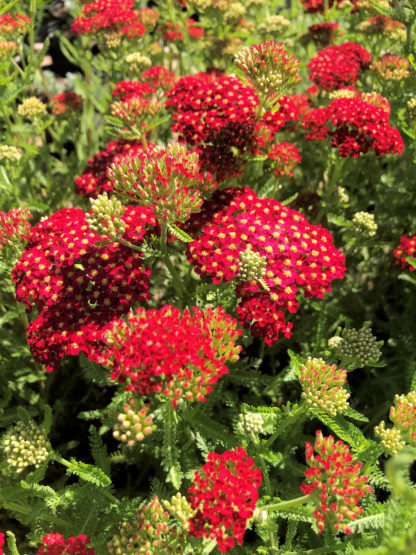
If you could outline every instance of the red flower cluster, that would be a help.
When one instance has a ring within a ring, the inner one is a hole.
[[[182,315],[179,309],[166,305],[160,309],[146,310],[140,307],[128,315],[127,320],[122,319],[114,320],[100,331],[100,344],[88,357],[112,369],[111,378],[122,383],[127,382],[126,390],[138,392],[144,396],[152,392],[161,393],[170,399],[175,409],[179,400],[199,401],[204,402],[221,376],[229,372],[225,364],[228,361],[235,362],[242,347],[235,344],[242,330],[236,330],[237,322],[224,312],[222,308],[201,310],[193,307],[193,315],[186,309]]]
[[[315,109],[305,116],[303,120],[303,125],[306,132],[306,140],[323,139],[330,136],[332,147],[337,148],[341,156],[357,158],[372,149],[377,156],[383,156],[389,153],[400,154],[404,147],[399,131],[389,126],[389,115],[385,108],[365,101],[359,97],[341,98],[333,100],[328,107]]]
[[[208,462],[201,467],[201,472],[195,472],[194,484],[188,490],[190,503],[196,514],[190,519],[190,533],[197,537],[203,537],[217,540],[219,552],[225,553],[232,549],[237,541],[241,546],[248,519],[252,517],[258,497],[258,490],[262,481],[262,474],[255,466],[253,459],[248,456],[242,447],[238,446],[236,450],[226,451],[221,455],[213,453],[208,453]]]
[[[116,83],[111,95],[117,99],[124,101],[136,97],[141,97],[145,98],[150,96],[154,94],[155,90],[149,83],[145,82],[145,83],[138,81],[122,81]]]
[[[81,16],[75,18],[71,28],[75,33],[96,33],[103,30],[120,33],[131,39],[133,36],[140,37],[147,31],[145,25],[140,22],[139,15],[134,9],[134,0],[98,0],[89,4],[84,4]]]
[[[180,140],[196,145],[202,167],[214,173],[220,181],[240,174],[247,155],[253,155],[265,139],[262,135],[266,130],[267,141],[289,120],[298,117],[298,112],[288,96],[279,99],[280,109],[273,113],[267,112],[259,122],[257,118],[259,99],[253,88],[243,85],[241,81],[234,77],[203,73],[182,78],[168,94],[169,99],[167,106],[175,111],[173,118],[176,122],[172,127],[173,131],[179,133]]]
[[[183,34],[180,25],[172,22],[166,21],[157,27],[157,31],[161,33],[162,37],[165,42],[174,42],[183,40]]]
[[[304,13],[325,13],[325,4],[324,0],[301,0],[304,7]],[[338,9],[346,0],[328,0],[328,8],[331,9],[336,2]],[[358,0],[349,0],[352,5],[354,6],[352,12],[357,11]]]
[[[373,34],[377,35],[384,34],[391,39],[400,40],[401,38],[405,40],[406,34],[406,26],[399,21],[394,20],[386,16],[380,14],[370,18],[366,21],[360,24],[360,30],[368,34]]]
[[[321,46],[326,46],[335,41],[335,34],[339,27],[338,23],[325,22],[321,22],[308,27],[309,34],[316,45]]]
[[[31,226],[28,221],[33,217],[29,209],[15,208],[6,213],[0,211],[0,253],[3,245],[8,246],[12,246],[17,243],[25,242],[28,238]]]
[[[240,301],[236,308],[242,325],[251,329],[252,335],[265,338],[266,343],[271,344],[277,340],[280,333],[290,337],[292,324],[286,323],[284,310],[294,313],[298,310],[297,294],[299,286],[307,297],[316,296],[321,299],[326,291],[331,291],[331,280],[343,277],[345,272],[344,257],[334,246],[331,234],[320,226],[311,225],[301,214],[272,199],[261,199],[248,188],[222,190],[215,194],[212,200],[204,205],[201,214],[196,215],[190,226],[209,220],[196,240],[188,244],[188,258],[202,278],[210,277],[214,283],[237,281],[236,293]],[[215,212],[219,204],[219,211]]]
[[[29,23],[32,21],[30,17],[19,14],[12,15],[8,13],[0,16],[0,36],[4,36],[6,38],[13,38],[24,33]]]
[[[400,81],[409,77],[409,69],[410,65],[408,60],[397,55],[393,54],[383,54],[373,65],[373,67],[384,80]]]
[[[2,548],[5,544],[5,537],[4,533],[0,533],[0,555],[3,555],[4,552]]]
[[[371,61],[371,54],[358,44],[351,42],[347,42],[339,45],[326,47],[319,51],[317,56],[313,57],[307,65],[310,71],[309,80],[313,81],[324,90],[332,90],[347,87],[345,86],[355,85],[359,77],[359,71],[368,68]]]
[[[161,91],[166,92],[170,90],[174,85],[177,80],[177,76],[172,72],[168,70],[161,66],[155,66],[143,72],[141,76],[141,81],[150,85],[154,90],[154,92]]]
[[[416,272],[416,268],[411,265],[406,259],[406,257],[412,258],[416,261],[416,235],[411,236],[403,235],[401,238],[399,247],[394,250],[393,255],[399,260],[395,262],[402,268],[412,272]]]
[[[47,553],[51,555],[71,554],[72,555],[94,555],[95,551],[94,548],[89,547],[91,539],[84,535],[80,535],[76,537],[71,537],[65,540],[61,533],[49,533],[43,537],[41,545],[38,550],[37,555],[42,555]]]
[[[198,26],[198,22],[191,18],[186,21],[187,29],[188,33],[191,38],[196,39],[203,38],[205,34],[204,29]]]
[[[310,467],[305,473],[306,481],[301,487],[302,492],[306,495],[313,493],[319,508],[314,511],[315,518],[317,519],[319,532],[322,533],[327,525],[336,532],[341,531],[347,534],[352,533],[346,522],[356,519],[364,510],[358,506],[360,499],[373,491],[371,486],[367,485],[368,477],[359,475],[363,463],[353,461],[349,446],[340,441],[335,443],[333,436],[323,437],[322,431],[317,431],[315,444],[313,447],[310,442],[306,442],[306,460]]]
[[[137,11],[138,21],[144,25],[148,31],[152,31],[154,28],[159,17],[159,13],[154,10],[150,8],[144,8]]]
[[[28,342],[35,359],[45,364],[48,370],[58,369],[61,358],[67,354],[76,354],[88,349],[98,330],[115,317],[127,312],[133,303],[146,301],[149,297],[148,277],[151,270],[143,267],[142,258],[140,254],[116,242],[106,245],[96,245],[102,238],[89,229],[84,211],[73,208],[61,209],[50,217],[33,227],[23,254],[12,272],[12,278],[16,285],[16,300],[25,304],[29,313],[35,306],[39,312],[37,318],[28,325]],[[126,225],[123,237],[132,243],[140,244],[146,232],[146,224],[155,225],[155,219],[150,209],[127,207],[122,218]]]
[[[59,94],[55,96],[51,99],[52,103],[52,113],[56,115],[66,114],[66,113],[80,110],[82,109],[83,101],[81,96],[72,91]]]
[[[109,143],[104,151],[97,153],[92,159],[88,160],[88,163],[81,176],[75,178],[76,189],[75,190],[76,194],[85,197],[95,197],[106,191],[108,192],[114,190],[110,180],[107,176],[107,169],[111,164],[116,162],[128,153],[134,154],[143,151],[143,145],[138,141],[117,140]]]
[[[301,163],[301,158],[299,154],[299,149],[294,144],[287,142],[284,142],[272,145],[268,153],[269,158],[276,162],[274,172],[275,175],[288,176],[293,176],[293,170],[296,165]]]

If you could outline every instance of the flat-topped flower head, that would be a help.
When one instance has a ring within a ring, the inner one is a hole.
[[[300,488],[305,495],[312,494],[312,499],[316,506],[314,513],[320,534],[327,527],[335,533],[342,532],[349,534],[353,533],[347,523],[356,520],[364,510],[359,506],[360,500],[373,491],[367,483],[369,478],[360,474],[362,463],[353,461],[349,446],[340,441],[335,442],[333,436],[324,437],[321,431],[317,431],[314,447],[310,442],[306,442],[306,460],[310,468],[305,471],[306,482]]]
[[[302,397],[310,408],[315,408],[320,409],[334,417],[339,413],[345,412],[348,407],[348,399],[350,395],[342,386],[347,382],[347,374],[346,370],[338,369],[335,364],[331,365],[320,359],[309,357],[305,364],[301,365],[300,370],[300,380],[303,390]]]
[[[209,278],[215,283],[236,282],[237,311],[241,324],[250,329],[253,336],[263,337],[268,344],[274,343],[281,334],[290,337],[292,324],[286,322],[284,311],[294,312],[298,310],[297,292],[302,289],[305,297],[316,296],[320,298],[331,289],[332,280],[343,276],[345,272],[344,257],[334,246],[331,234],[320,226],[313,226],[298,212],[287,207],[272,199],[261,199],[249,188],[232,188],[218,192],[195,219],[204,228],[193,242],[188,244],[188,258],[201,278]],[[241,281],[243,276],[247,276],[246,281]]]
[[[142,407],[137,399],[131,398],[128,403],[123,405],[123,411],[117,415],[117,421],[113,428],[113,437],[119,441],[125,443],[130,447],[132,447],[156,430],[156,425],[153,424],[153,419],[151,414],[149,414],[149,405],[143,405]]]
[[[416,235],[411,236],[403,235],[400,241],[400,245],[394,250],[393,255],[398,259],[396,262],[401,268],[412,272],[416,272]],[[414,266],[405,258],[414,259]]]
[[[205,312],[193,307],[193,315],[186,309],[183,314],[177,309],[168,304],[159,310],[138,308],[135,312],[129,314],[126,322],[123,318],[115,320],[102,330],[99,347],[88,357],[110,368],[112,379],[125,383],[127,391],[134,391],[144,395],[154,392],[171,400],[173,407],[177,408],[178,402],[195,401],[205,402],[206,398],[222,375],[228,373],[226,361],[235,362],[241,349],[236,343],[241,331],[236,329],[237,322],[218,308],[214,310],[207,308]]]
[[[381,351],[376,338],[372,333],[372,331],[367,322],[361,329],[349,328],[344,328],[340,336],[335,336],[328,341],[329,348],[337,354],[344,364],[349,365],[351,364],[359,368],[361,368],[378,362],[381,356]]]
[[[177,143],[172,143],[165,149],[157,147],[134,156],[128,156],[111,165],[108,174],[117,193],[132,202],[147,206],[151,206],[156,217],[160,223],[184,223],[192,213],[199,211],[204,198],[208,198],[216,186],[209,174],[204,175],[200,172],[198,155],[194,152],[187,151],[186,147]]]
[[[386,38],[391,40],[404,42],[406,39],[406,28],[404,24],[400,22],[380,14],[373,17],[371,17],[367,20],[360,23],[359,28],[360,31],[368,35],[374,35],[378,36],[382,35]]]
[[[393,455],[397,455],[406,445],[406,441],[403,439],[400,428],[394,426],[390,428],[386,428],[386,425],[384,421],[381,421],[379,425],[374,427],[374,432],[377,438],[378,437],[383,448],[387,453]]]
[[[42,543],[37,552],[37,555],[42,555],[46,554],[55,555],[67,554],[74,555],[94,555],[95,551],[94,548],[90,547],[90,538],[82,534],[75,537],[69,537],[66,541],[61,533],[49,533],[42,538]]]
[[[374,215],[367,212],[360,211],[355,213],[352,220],[351,225],[351,231],[358,236],[365,237],[372,237],[376,235],[377,229],[378,227],[375,221]]]
[[[282,43],[276,43],[273,41],[264,41],[264,42],[241,50],[236,55],[234,59],[235,65],[243,72],[253,85],[258,93],[261,99],[270,99],[271,95],[274,103],[278,102],[278,98],[284,94],[293,85],[301,79],[298,73],[299,61],[296,59],[285,50]]]
[[[317,55],[311,59],[307,65],[310,72],[309,80],[315,83],[324,90],[333,90],[357,84],[361,71],[369,67],[371,60],[371,54],[359,44],[351,42],[347,42],[339,45],[328,46],[319,51]]]
[[[216,540],[220,552],[225,553],[232,549],[237,541],[241,546],[248,519],[252,517],[258,497],[258,490],[262,481],[262,474],[255,466],[253,459],[248,456],[242,447],[238,446],[236,450],[226,451],[221,455],[209,452],[207,464],[203,465],[200,471],[195,472],[194,484],[188,489],[189,495],[188,499],[192,507],[196,512],[190,521],[190,534]]]
[[[32,121],[36,121],[42,116],[46,115],[46,106],[41,100],[33,96],[25,99],[18,107],[18,114],[27,119]]]

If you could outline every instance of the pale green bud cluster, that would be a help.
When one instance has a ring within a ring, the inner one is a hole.
[[[340,337],[333,337],[328,342],[329,348],[336,353],[345,364],[353,364],[360,368],[370,364],[377,363],[381,355],[380,349],[378,345],[376,337],[372,335],[372,329],[366,325],[358,330],[354,328],[348,329],[344,329]]]
[[[265,34],[276,33],[281,34],[285,32],[290,26],[290,21],[284,17],[280,15],[271,15],[266,21],[259,24],[257,28],[260,34]]]
[[[184,529],[179,530],[171,524],[174,522],[173,515],[169,511],[164,509],[157,496],[155,495],[152,501],[146,506],[139,510],[137,517],[130,522],[123,522],[119,534],[115,535],[107,545],[107,553],[110,555],[129,555],[133,554],[156,555],[161,555],[171,553],[183,553],[187,540],[187,535]],[[175,496],[169,504],[174,510],[181,514],[180,523],[189,512],[184,502]]]
[[[125,56],[125,60],[130,70],[134,72],[139,72],[151,66],[151,59],[147,56],[146,56],[139,52],[135,52]]]
[[[395,427],[389,428],[385,428],[385,422],[381,421],[379,425],[374,428],[375,435],[379,438],[382,446],[389,454],[395,455],[403,449],[406,445],[406,443],[403,439],[400,431],[401,430]]]
[[[224,16],[227,21],[234,20],[239,20],[245,15],[246,11],[246,10],[243,4],[239,2],[233,2],[229,9],[225,12]]]
[[[0,145],[0,162],[16,163],[20,161],[21,157],[21,153],[20,151],[17,147],[8,145]]]
[[[46,105],[38,98],[33,96],[26,99],[18,106],[18,114],[30,120],[38,119],[37,118],[46,114]]]
[[[239,421],[237,425],[237,429],[240,433],[244,434],[248,434],[252,433],[256,435],[264,433],[264,421],[263,417],[260,413],[248,412],[250,413],[240,414],[239,417]]]
[[[239,278],[241,281],[262,280],[264,276],[267,262],[266,258],[261,256],[259,253],[252,251],[250,245],[246,250],[240,252],[239,263]]]
[[[176,495],[172,496],[171,501],[163,500],[163,504],[166,509],[170,514],[173,517],[180,521],[184,530],[189,530],[189,522],[196,512],[191,506],[187,499],[178,492],[177,491]]]
[[[407,110],[408,116],[410,121],[416,121],[416,97],[413,97],[407,101]]]
[[[365,237],[371,237],[375,236],[378,227],[376,221],[375,223],[374,215],[366,212],[361,211],[356,213],[355,213],[352,220],[351,231],[357,235]]]
[[[110,50],[114,50],[119,48],[121,44],[123,36],[120,32],[111,32],[107,33],[103,33],[104,45],[104,46]]]
[[[51,447],[44,430],[33,422],[26,423],[18,422],[2,441],[2,446],[6,456],[7,464],[15,468],[17,473],[22,472],[26,467],[31,466],[38,467],[49,455]]]
[[[104,192],[95,199],[90,199],[92,212],[86,215],[87,221],[91,229],[99,235],[115,239],[116,237],[124,234],[125,230],[125,223],[121,218],[124,212],[124,208],[119,200],[114,196],[109,198],[106,192]]]
[[[133,447],[138,442],[142,441],[147,436],[156,430],[156,425],[153,424],[153,419],[151,415],[148,415],[149,407],[150,406],[146,405],[139,409],[139,402],[132,398],[129,402],[123,406],[123,412],[119,413],[117,417],[117,422],[114,426],[113,433],[113,437],[119,441],[126,443],[129,447]]]
[[[340,89],[336,90],[332,90],[328,92],[328,96],[331,100],[343,98],[354,98],[356,95],[356,91],[348,89]]]
[[[235,64],[250,80],[265,103],[277,103],[278,97],[283,94],[294,84],[298,81],[299,77],[298,71],[299,61],[297,60],[284,49],[282,43],[276,43],[273,41],[264,41],[263,43],[246,48],[244,48],[237,53],[234,59]]]
[[[306,364],[300,366],[300,380],[303,390],[302,397],[309,408],[320,409],[334,417],[339,413],[345,412],[348,408],[348,399],[350,395],[342,386],[346,383],[347,371],[342,369],[338,369],[335,364],[331,365],[327,363],[322,359],[308,357]]]
[[[349,196],[346,192],[345,188],[340,186],[337,189],[338,196],[341,202],[345,204],[347,204],[349,201]]]

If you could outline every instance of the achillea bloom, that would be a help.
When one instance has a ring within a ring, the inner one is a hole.
[[[138,21],[144,25],[148,31],[152,31],[155,27],[160,14],[154,10],[150,8],[145,8],[137,11]]]
[[[27,209],[15,208],[6,213],[0,211],[0,256],[3,248],[11,247],[14,248],[20,248],[24,246],[29,236],[31,227],[28,221],[32,218],[32,213]]]
[[[187,541],[187,535],[186,531],[188,521],[194,512],[185,498],[184,499],[179,493],[172,497],[170,502],[166,501],[161,502],[156,494],[151,502],[140,509],[135,519],[129,522],[123,522],[119,534],[115,535],[107,544],[108,555],[115,555],[131,553],[144,553],[148,554],[159,553],[182,553]]]
[[[166,21],[158,26],[157,29],[158,32],[161,33],[162,37],[165,42],[177,42],[183,40],[183,35],[182,30],[180,25],[172,22]]]
[[[275,101],[293,85],[301,79],[298,73],[299,62],[283,48],[283,44],[272,41],[264,41],[264,42],[244,49],[238,52],[234,59],[234,64],[245,73],[246,77],[250,80],[261,98],[266,102],[270,102],[270,96],[274,95]]]
[[[284,17],[280,15],[271,15],[267,20],[259,24],[257,28],[258,32],[262,34],[272,34],[279,35],[284,33],[290,26],[290,21]]]
[[[400,245],[394,250],[393,254],[398,260],[395,262],[403,269],[411,271],[409,272],[416,272],[416,267],[411,265],[406,259],[406,257],[413,259],[416,265],[416,235],[411,236],[403,235],[400,241]]]
[[[339,25],[338,23],[325,22],[321,22],[308,27],[308,32],[310,36],[316,45],[321,46],[327,46],[331,43],[335,41],[336,33],[338,31]]]
[[[127,156],[112,164],[108,172],[113,186],[118,193],[126,197],[130,202],[152,207],[154,213],[159,223],[184,223],[192,213],[199,211],[204,198],[209,197],[216,186],[211,176],[201,174],[199,167],[199,158],[196,153],[187,151],[185,147],[177,143],[169,144],[166,150],[160,147],[155,147],[147,152],[137,153],[133,156]]]
[[[109,237],[113,239],[123,235],[125,231],[125,223],[122,218],[124,212],[124,208],[119,200],[115,197],[109,198],[106,191],[95,199],[90,199],[91,207],[91,212],[87,214],[86,219],[91,230],[104,237]]]
[[[411,97],[407,102],[407,111],[408,117],[411,122],[414,122],[416,119],[416,97]]]
[[[147,56],[144,55],[140,52],[135,52],[130,54],[125,57],[125,61],[128,66],[129,70],[136,73],[142,70],[151,66],[151,59]]]
[[[116,162],[129,152],[133,154],[143,151],[143,147],[140,141],[134,140],[129,141],[121,138],[121,140],[113,141],[108,144],[105,150],[96,154],[90,159],[82,174],[75,179],[75,193],[84,197],[97,197],[100,193],[113,191],[113,186],[111,181],[107,176],[107,170],[111,164]],[[153,147],[150,143],[149,148]]]
[[[347,521],[355,520],[362,514],[363,510],[359,505],[360,499],[373,492],[371,486],[367,485],[368,477],[359,475],[362,463],[353,461],[349,446],[340,441],[335,442],[333,436],[323,437],[321,430],[317,431],[315,445],[306,441],[306,459],[310,468],[305,471],[306,482],[300,488],[305,495],[312,494],[317,507],[313,514],[318,522],[318,529],[321,534],[327,525],[334,532],[352,533]]]
[[[274,166],[274,174],[278,176],[284,176],[289,177],[294,175],[293,170],[297,164],[300,164],[302,160],[299,154],[299,150],[293,143],[284,142],[283,143],[273,144],[267,154],[270,159],[274,161],[273,168]]]
[[[8,41],[0,40],[0,60],[7,60],[11,61],[11,58],[13,54],[17,51],[18,47],[18,45],[13,41]]]
[[[74,112],[82,109],[83,101],[82,97],[71,90],[70,92],[62,93],[55,96],[51,99],[52,105],[52,113],[56,115],[60,115]]]
[[[42,544],[37,551],[37,555],[41,555],[45,554],[56,555],[66,554],[75,555],[94,555],[95,551],[94,548],[89,547],[90,543],[90,538],[84,535],[80,535],[76,537],[71,537],[65,540],[61,533],[49,533],[43,537]]]
[[[18,422],[2,439],[2,448],[6,456],[6,463],[11,466],[19,473],[26,469],[29,466],[39,467],[42,462],[47,459],[51,450],[51,446],[44,430],[32,421],[28,423]]]
[[[242,325],[250,329],[253,336],[265,338],[266,343],[271,344],[277,340],[280,333],[290,337],[292,324],[286,323],[284,310],[294,313],[298,310],[297,292],[300,287],[307,298],[316,295],[319,299],[330,289],[332,280],[343,277],[345,272],[344,257],[334,246],[331,234],[320,226],[313,226],[299,213],[271,199],[261,199],[249,188],[236,188],[222,191],[214,195],[212,201],[205,204],[200,215],[196,215],[190,223],[190,227],[204,226],[200,235],[193,242],[188,244],[188,258],[202,278],[210,278],[216,284],[236,280],[236,294],[240,301],[236,308]],[[241,282],[241,267],[244,262],[242,256],[248,249],[266,259],[264,274],[261,279],[253,279]]]
[[[378,15],[360,23],[359,30],[368,35],[384,35],[385,37],[395,41],[406,41],[406,28],[404,24],[400,22],[383,15]]]
[[[410,65],[408,60],[397,55],[391,54],[385,54],[375,62],[372,67],[379,75],[383,79],[387,81],[400,81],[409,77],[410,73],[409,71]]]
[[[178,309],[166,305],[158,310],[146,310],[140,307],[128,315],[127,320],[122,319],[114,320],[100,332],[100,346],[88,356],[94,360],[112,369],[111,378],[127,384],[126,390],[146,395],[153,392],[162,394],[171,400],[175,409],[179,401],[197,401],[204,402],[218,380],[229,371],[224,362],[237,360],[241,347],[235,344],[242,331],[236,329],[236,322],[220,308],[213,310],[209,308],[203,312],[193,307],[193,317],[187,309],[182,315]]]
[[[38,98],[33,96],[26,99],[18,106],[18,114],[30,120],[35,120],[41,116],[46,115],[46,107],[44,103]]]
[[[375,223],[374,215],[367,212],[360,211],[355,213],[352,220],[351,225],[351,231],[355,234],[359,236],[366,237],[371,237],[375,236],[378,228],[376,221]]]
[[[302,397],[310,408],[319,408],[333,417],[340,413],[344,412],[348,407],[348,399],[350,395],[342,386],[347,382],[347,370],[339,369],[334,365],[327,364],[324,360],[309,357],[306,362],[300,369],[300,379],[303,391]]]
[[[127,136],[132,133],[134,137],[145,135],[149,123],[160,111],[162,107],[161,103],[157,100],[153,99],[147,99],[140,96],[132,96],[123,100],[113,102],[110,108],[112,116],[118,119],[123,126],[121,133]]]
[[[149,84],[153,88],[155,92],[161,91],[165,93],[171,89],[174,85],[178,78],[174,73],[166,69],[161,66],[153,66],[147,70],[142,73],[141,78],[141,82]]]
[[[394,404],[391,408],[389,417],[391,422],[393,422],[393,428],[386,429],[384,420],[375,429],[376,435],[380,437],[383,447],[392,454],[395,454],[405,447],[406,443],[414,447],[416,446],[416,392],[413,391],[405,395],[395,395]]]
[[[304,7],[304,13],[325,13],[325,4],[324,0],[301,0]],[[329,0],[328,3],[328,9],[332,8],[335,3],[339,9],[343,4],[347,1],[347,6],[350,2],[354,7],[352,11],[357,11],[358,0]]]
[[[352,42],[348,42],[334,46],[328,46],[319,51],[317,55],[310,60],[307,66],[310,71],[309,80],[315,83],[324,90],[330,90],[342,88],[351,85],[355,85],[359,78],[360,71],[369,67],[371,60],[371,54],[360,45]]]
[[[123,405],[123,412],[120,412],[117,416],[117,421],[113,428],[113,437],[119,441],[126,443],[129,447],[133,447],[138,442],[142,441],[147,436],[151,434],[156,429],[151,414],[148,414],[149,406],[145,405],[140,408],[139,402],[135,399],[131,398],[128,403]]]
[[[28,325],[28,343],[35,359],[45,364],[48,370],[57,369],[63,356],[70,354],[75,355],[82,351],[89,351],[98,332],[107,322],[128,311],[133,303],[146,301],[149,297],[149,281],[150,270],[144,267],[139,253],[115,242],[108,245],[96,245],[104,239],[89,228],[85,214],[81,209],[69,208],[60,210],[32,228],[23,254],[12,272],[12,278],[16,285],[16,300],[25,304],[28,313],[36,306],[40,314]],[[137,245],[141,244],[146,232],[146,225],[154,226],[156,222],[150,208],[127,207],[122,217],[125,224],[123,238]]]
[[[299,113],[289,96],[279,98],[280,109],[272,113],[267,111],[259,120],[258,115],[259,100],[254,88],[243,85],[236,77],[218,76],[213,73],[189,76],[181,79],[168,94],[170,99],[165,106],[176,111],[173,116],[175,122],[171,129],[178,133],[180,139],[195,147],[200,157],[202,168],[214,173],[217,180],[222,180],[240,175],[245,164],[247,156],[255,154],[260,145],[272,140],[275,133],[284,126],[287,121],[298,118]],[[263,134],[267,135],[265,140]]]
[[[0,532],[0,555],[3,555],[4,552],[2,548],[5,544],[5,537],[4,533]]]
[[[19,14],[12,15],[8,13],[0,16],[0,38],[6,40],[15,40],[24,34],[26,31],[29,23],[32,21],[30,17]]]
[[[401,154],[404,147],[399,131],[389,126],[389,116],[384,107],[377,106],[363,100],[359,97],[341,98],[333,100],[327,108],[320,108],[313,110],[303,118],[303,125],[306,133],[304,137],[308,140],[321,140],[331,136],[331,147],[338,148],[339,154],[343,157],[352,157],[357,158],[371,150],[378,156],[383,156],[389,154]]]
[[[195,39],[199,39],[205,37],[205,33],[204,29],[198,26],[198,22],[191,18],[187,20],[186,24],[188,33],[191,38]]]
[[[220,552],[225,553],[232,549],[237,541],[241,546],[248,519],[252,517],[258,497],[258,490],[262,481],[262,474],[255,466],[253,459],[248,456],[242,447],[238,446],[236,450],[226,451],[221,455],[210,453],[206,464],[202,466],[201,471],[195,472],[194,484],[188,490],[190,504],[196,512],[190,521],[190,533],[197,537],[203,537],[216,540]]]
[[[125,36],[130,39],[133,37],[140,37],[146,32],[146,28],[144,24],[140,22],[138,14],[134,9],[134,0],[96,0],[94,3],[84,4],[81,16],[75,18],[71,28],[75,33],[87,33],[96,34],[103,31],[107,33],[119,35],[121,38]]]

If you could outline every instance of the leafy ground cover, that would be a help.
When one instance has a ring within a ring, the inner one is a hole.
[[[403,554],[416,553],[414,461],[416,457],[416,226],[415,0],[304,0],[300,1],[226,0],[98,0],[92,3],[11,0],[0,4],[0,367],[0,553],[104,555],[232,552],[238,554],[311,553]]]

